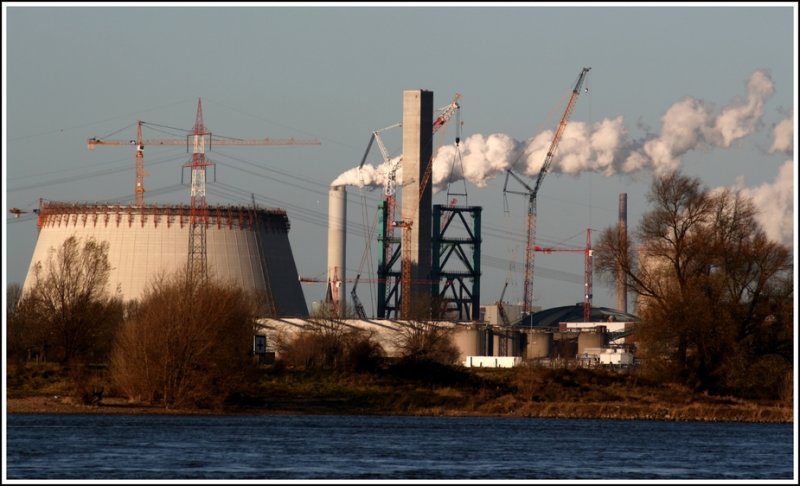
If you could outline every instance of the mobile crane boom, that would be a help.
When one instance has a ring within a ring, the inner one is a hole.
[[[575,85],[564,113],[555,132],[544,161],[536,179],[535,185],[532,189],[508,168],[503,192],[523,195],[527,195],[529,200],[527,219],[527,233],[524,272],[524,279],[523,288],[524,294],[522,311],[525,316],[532,311],[533,289],[534,248],[537,212],[537,195],[543,180],[549,169],[560,141],[576,102],[586,75],[591,68],[584,67],[581,72]],[[527,189],[527,192],[507,191],[508,176],[512,176]]]

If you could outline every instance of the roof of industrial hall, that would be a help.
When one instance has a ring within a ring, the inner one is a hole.
[[[546,309],[534,313],[522,319],[517,325],[527,327],[558,327],[560,322],[583,322],[583,303],[578,303],[574,305],[563,306]],[[591,312],[591,322],[606,322],[610,321],[621,322],[637,322],[640,320],[637,316],[615,309],[604,307],[592,307]]]

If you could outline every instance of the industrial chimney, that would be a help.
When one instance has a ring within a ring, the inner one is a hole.
[[[328,249],[327,292],[332,296],[336,317],[343,317],[346,300],[345,284],[346,214],[347,197],[345,186],[331,186],[329,193],[328,234]]]
[[[616,295],[616,308],[621,311],[627,313],[627,292],[626,279],[622,268],[617,268]],[[619,193],[618,229],[619,235],[619,241],[622,242],[627,240],[627,193]]]
[[[408,253],[411,261],[411,280],[416,284],[408,284],[412,294],[419,296],[430,295],[430,286],[418,283],[430,278],[431,264],[432,192],[430,181],[425,179],[426,168],[432,159],[433,91],[424,90],[405,90],[403,94],[403,170],[404,186],[402,190],[401,217],[410,223],[410,233]],[[414,300],[411,295],[402,295],[405,309]],[[406,319],[410,316],[402,315]]]

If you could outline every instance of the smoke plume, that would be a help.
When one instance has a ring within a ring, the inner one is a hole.
[[[566,126],[550,168],[551,172],[576,175],[582,172],[591,171],[607,176],[650,170],[658,174],[680,168],[682,156],[692,150],[711,147],[729,147],[738,140],[756,131],[762,122],[765,102],[774,92],[773,82],[766,71],[755,71],[746,84],[745,97],[736,97],[715,114],[709,104],[699,99],[688,97],[673,104],[661,118],[661,131],[636,140],[631,141],[622,116],[593,123],[571,122]],[[434,156],[431,182],[435,192],[463,179],[478,187],[485,187],[489,181],[510,169],[529,177],[534,177],[539,173],[554,134],[553,130],[546,130],[524,141],[518,141],[505,134],[471,135],[457,145],[441,146]],[[380,186],[385,180],[385,163],[377,168],[365,165],[361,170],[351,169],[338,177],[332,185]],[[776,125],[774,151],[785,151],[787,131],[792,132],[791,121]],[[397,173],[398,184],[402,183],[402,168]]]
[[[757,219],[769,238],[792,248],[794,241],[793,233],[795,221],[793,215],[793,204],[794,198],[793,194],[795,177],[793,160],[787,160],[780,168],[778,174],[773,183],[765,183],[754,188],[744,188],[743,179],[739,179],[737,184],[743,195],[750,197],[758,211]]]
[[[769,151],[771,153],[783,153],[789,155],[793,155],[793,115],[791,112],[788,117],[777,124],[773,130],[773,143]]]

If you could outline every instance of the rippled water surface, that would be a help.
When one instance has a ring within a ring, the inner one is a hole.
[[[7,479],[478,479],[794,479],[793,425],[716,423],[452,417],[313,416],[165,416],[12,414],[7,417]]]

